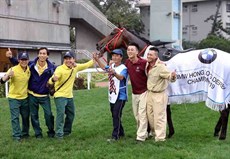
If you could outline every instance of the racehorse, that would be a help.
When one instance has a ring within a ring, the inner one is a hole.
[[[167,61],[177,54],[180,53],[184,53],[192,50],[193,49],[183,50],[178,50],[170,47],[166,47],[165,45],[173,42],[164,42],[157,40],[159,41],[150,42],[147,40],[131,33],[124,28],[115,28],[111,33],[96,44],[97,50],[100,51],[99,53],[101,57],[106,52],[111,53],[111,51],[117,48],[122,48],[126,50],[128,45],[130,42],[134,42],[138,44],[140,48],[139,54],[137,55],[142,56],[147,56],[145,55],[144,54],[146,49],[151,45],[158,47],[159,51],[159,58],[163,61]],[[214,136],[219,136],[219,140],[223,140],[226,138],[228,119],[229,113],[229,109],[227,108],[221,111],[220,112],[220,117],[215,127],[214,134]],[[173,136],[175,131],[174,132],[174,128],[171,115],[171,110],[170,105],[167,105],[167,119],[169,130],[168,138],[169,136],[169,138]]]

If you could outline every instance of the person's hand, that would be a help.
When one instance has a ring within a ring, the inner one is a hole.
[[[6,57],[11,58],[12,58],[12,53],[10,48],[8,48],[8,50],[6,52]]]
[[[58,81],[58,76],[57,76],[54,74],[52,78],[52,82],[54,82]]]
[[[8,74],[9,79],[10,78],[14,76],[14,71],[11,69],[13,68],[11,68]]]
[[[72,68],[76,67],[77,65],[76,61],[75,63],[74,61],[72,64],[73,67]]]
[[[96,61],[100,60],[99,59],[98,55],[96,55],[98,54],[94,52],[93,55],[93,59]]]
[[[7,75],[6,73],[5,76],[3,76],[2,80],[4,81],[8,81],[10,78],[14,76],[14,71],[13,73],[12,67]]]
[[[175,80],[176,78],[176,70],[174,70],[171,74],[172,80]]]
[[[114,69],[110,68],[108,70],[109,75],[110,74],[115,75],[116,73]]]
[[[109,66],[111,66],[114,62],[115,61],[111,60],[109,62]]]

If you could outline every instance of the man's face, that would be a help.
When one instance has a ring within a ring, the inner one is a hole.
[[[154,50],[150,50],[147,55],[147,61],[151,63],[152,62],[156,60],[157,59],[156,52]]]
[[[112,54],[112,61],[116,64],[122,63],[121,62],[122,60],[122,56],[117,54]]]
[[[41,62],[42,62],[46,61],[48,57],[48,54],[46,50],[47,49],[43,49],[39,51],[38,56],[39,59],[37,59]]]
[[[127,52],[128,58],[132,58],[136,57],[138,53],[138,48],[137,50],[136,46],[134,46],[130,45],[129,47],[128,45]]]
[[[73,57],[65,57],[64,59],[64,63],[67,67],[72,68],[74,63],[75,63],[75,61]]]
[[[21,59],[20,61],[19,59],[19,63],[22,68],[26,68],[28,65],[29,60],[25,59]]]

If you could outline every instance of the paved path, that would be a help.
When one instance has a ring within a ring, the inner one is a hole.
[[[96,85],[96,87],[107,87],[108,86],[108,82],[97,82]]]
[[[108,81],[106,82],[97,82],[96,85],[95,83],[96,87],[108,87]],[[130,84],[130,81],[127,83]]]

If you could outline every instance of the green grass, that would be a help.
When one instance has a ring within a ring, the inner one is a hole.
[[[146,159],[150,158],[155,159],[219,159],[225,158],[228,159],[230,155],[230,141],[229,132],[226,141],[220,141],[216,138],[213,137],[213,130],[219,116],[219,113],[211,110],[205,107],[204,103],[175,105],[172,106],[172,112],[175,130],[175,134],[172,138],[160,143],[155,143],[152,139],[140,144],[136,144],[135,140],[136,134],[136,127],[131,107],[131,100],[127,102],[123,112],[123,124],[125,129],[126,137],[115,143],[107,143],[106,140],[111,135],[112,125],[111,116],[107,99],[107,88],[96,88],[89,91],[85,90],[76,91],[74,92],[76,108],[76,117],[73,126],[73,133],[62,141],[55,139],[49,139],[46,135],[47,128],[46,130],[42,109],[40,109],[40,119],[43,131],[44,138],[40,140],[35,139],[33,130],[31,126],[30,133],[31,137],[30,138],[19,143],[13,142],[11,136],[11,129],[9,108],[7,99],[4,98],[0,99],[0,158],[11,159],[62,159],[69,158],[67,159],[95,158],[102,159],[111,158],[130,159],[135,158]],[[54,115],[56,115],[55,107],[52,101]]]

